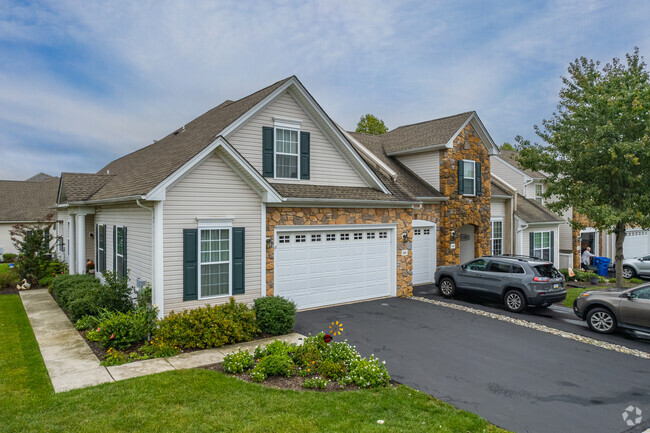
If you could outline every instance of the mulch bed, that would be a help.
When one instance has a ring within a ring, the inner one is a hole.
[[[0,295],[11,295],[18,294],[20,291],[15,287],[8,287],[6,288],[0,289]]]
[[[227,373],[223,370],[222,363],[215,364],[204,366],[198,368],[215,371],[234,377],[246,382],[259,384],[270,388],[300,391],[336,392],[351,391],[359,390],[360,388],[353,384],[347,385],[344,389],[339,388],[338,384],[334,382],[329,384],[325,389],[307,389],[302,387],[302,384],[306,378],[296,375],[289,377],[269,377],[263,383],[253,381],[250,375],[245,373],[239,374],[233,374]],[[396,382],[391,381],[391,386],[396,386]]]

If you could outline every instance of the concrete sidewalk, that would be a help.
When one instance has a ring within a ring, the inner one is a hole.
[[[193,368],[221,362],[226,354],[242,349],[252,350],[259,345],[263,346],[277,339],[296,344],[304,336],[296,333],[211,349],[181,354],[173,357],[152,359],[133,362],[118,366],[102,367],[99,360],[45,288],[20,292],[21,299],[31,325],[54,389],[55,393],[151,374],[167,371]]]

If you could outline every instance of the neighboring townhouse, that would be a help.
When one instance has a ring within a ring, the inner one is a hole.
[[[572,247],[571,228],[566,219],[553,213],[544,206],[545,200],[543,196],[545,175],[539,172],[528,169],[522,169],[516,158],[517,151],[501,150],[500,154],[492,157],[491,166],[493,179],[515,191],[512,225],[512,250],[514,254],[534,256],[551,261],[558,267],[567,267],[572,253]]]
[[[59,181],[59,177],[53,177],[43,173],[40,173],[24,181],[0,181],[0,254],[7,253],[16,255],[17,251],[11,240],[10,230],[16,223],[34,223],[44,221],[48,214],[52,212],[51,208],[55,205]]]
[[[491,245],[490,194],[490,156],[499,152],[474,112],[395,129],[379,140],[343,131],[329,118],[296,77],[290,77],[237,101],[227,101],[148,146],[116,160],[96,173],[62,173],[58,198],[58,212],[69,253],[66,258],[73,273],[84,273],[86,260],[94,259],[98,273],[111,269],[124,276],[129,269],[130,282],[138,288],[149,282],[161,315],[171,311],[224,302],[230,297],[249,303],[260,296],[279,295],[294,299],[300,309],[388,296],[409,296],[414,282],[432,282],[436,264],[452,264],[490,252]]]

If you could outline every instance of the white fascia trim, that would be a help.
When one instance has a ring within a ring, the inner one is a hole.
[[[415,198],[423,203],[433,203],[444,202],[449,200],[449,197],[444,196],[446,197],[417,197]]]
[[[260,266],[261,276],[261,289],[260,296],[265,298],[266,294],[266,261],[267,255],[266,240],[267,236],[266,219],[266,204],[262,202],[261,205],[261,252],[260,256],[261,261]]]
[[[446,144],[446,148],[453,148],[453,143],[455,139],[470,122],[471,122],[474,127],[477,131],[480,137],[482,142],[486,148],[489,155],[498,155],[499,153],[498,147],[493,140],[478,117],[476,112],[472,112],[472,113],[468,118],[463,124]]]
[[[431,227],[435,226],[435,223],[429,221],[416,219],[413,219],[412,222],[412,227]]]
[[[83,206],[92,205],[111,204],[115,203],[128,202],[140,200],[147,200],[146,196],[138,195],[134,195],[132,196],[128,196],[113,198],[92,200],[82,201],[76,201],[67,203],[70,206]]]
[[[335,123],[337,127],[346,138],[360,151],[374,162],[394,180],[397,178],[397,173],[391,169],[373,153],[346,131],[339,125]]]
[[[275,226],[275,232],[293,232],[316,231],[335,231],[348,230],[371,229],[397,229],[397,223],[388,223],[386,224],[360,224],[338,225],[324,224],[297,226]]]
[[[398,156],[417,153],[434,150],[441,150],[447,148],[447,144],[434,144],[436,145],[431,145],[417,148],[398,151],[392,152],[387,153],[388,156]],[[453,138],[452,141],[453,144]]]
[[[529,226],[539,226],[543,225],[552,226],[558,226],[564,222],[561,221],[549,221],[545,222],[535,222],[525,223]]]
[[[367,176],[386,194],[390,194],[390,192],[383,184],[376,175],[363,160],[354,148],[337,127],[311,96],[297,79],[293,78],[288,82],[295,85],[295,87],[317,113],[324,122],[336,136],[350,154],[364,171]]]
[[[166,190],[188,173],[193,168],[211,155],[216,150],[221,147],[237,164],[235,167],[226,160],[223,160],[237,172],[241,174],[246,173],[253,179],[257,185],[264,193],[264,198],[271,202],[281,202],[282,198],[262,176],[237,152],[232,147],[225,138],[219,136],[209,145],[151,190],[143,199],[152,201],[165,200],[166,194]],[[242,176],[243,179],[248,182],[247,176]]]
[[[495,174],[491,173],[491,177],[497,180],[497,182],[501,183],[509,189],[515,193],[517,192],[516,188],[497,176]],[[497,159],[498,157],[501,161],[501,158],[497,156]]]

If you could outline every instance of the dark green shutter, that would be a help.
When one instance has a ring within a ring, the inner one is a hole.
[[[127,263],[127,228],[123,226],[123,259],[122,263],[121,276],[126,278],[127,274],[127,268],[128,270]]]
[[[263,177],[274,177],[274,129],[271,127],[263,127]]]
[[[534,234],[532,231],[529,235],[529,255],[530,257],[534,257]]]
[[[481,163],[476,161],[475,165],[476,187],[476,195],[478,196],[482,195],[481,168]]]
[[[245,228],[242,227],[238,228],[233,227],[232,230],[233,243],[232,252],[232,273],[233,271],[232,280],[232,295],[245,293]]]
[[[300,134],[300,179],[310,179],[310,133],[301,131]]]
[[[102,258],[102,259],[101,269],[103,273],[106,269],[106,257],[107,253],[106,249],[106,225],[103,225],[102,242],[103,247],[104,251]]]
[[[550,234],[550,261],[553,262],[554,262],[554,231],[551,231]]]
[[[186,301],[198,299],[198,282],[197,284],[198,272],[197,268],[198,260],[198,229],[183,229],[183,300]]]
[[[117,229],[115,225],[113,227],[113,271],[115,272],[117,269],[116,261],[117,257]]]
[[[95,243],[95,271],[97,272],[101,272],[101,266],[99,262],[99,244],[100,240],[99,231],[99,226],[97,223],[95,226],[95,237],[94,235]]]
[[[458,191],[459,195],[465,194],[464,193],[464,164],[463,160],[459,160],[458,163]]]

